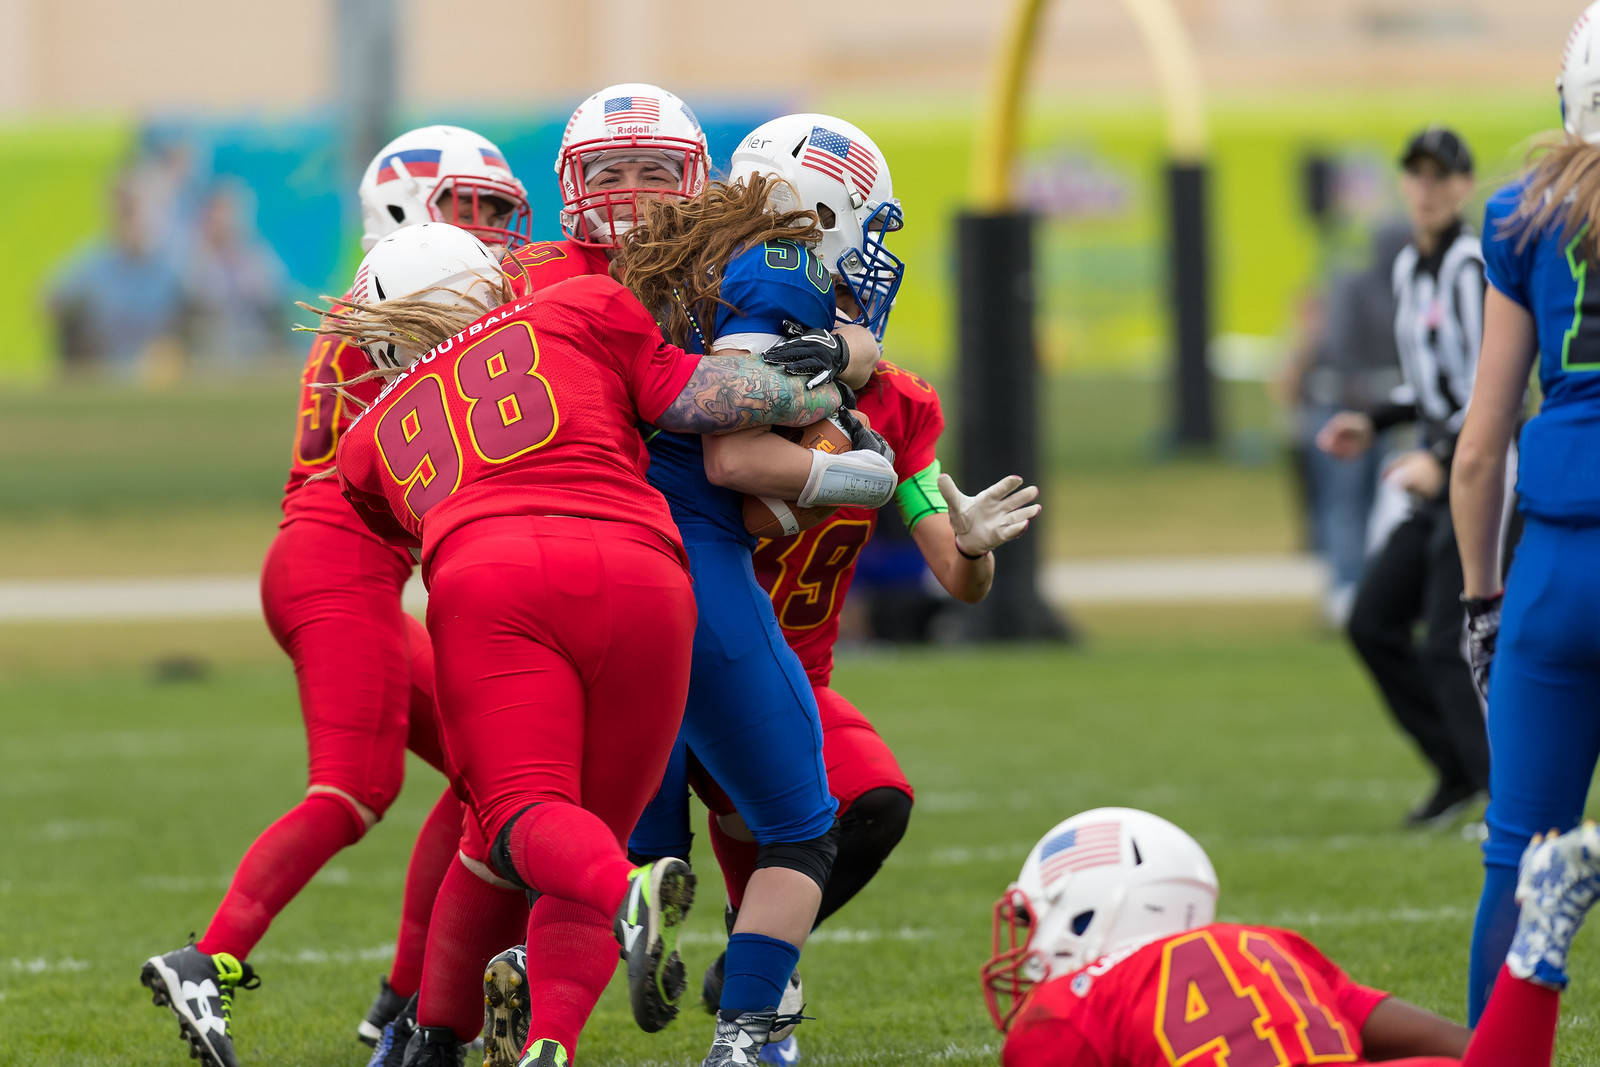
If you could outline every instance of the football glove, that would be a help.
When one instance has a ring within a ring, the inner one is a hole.
[[[853,411],[848,408],[840,408],[834,416],[840,425],[850,436],[852,449],[874,452],[882,456],[892,464],[895,457],[894,449],[881,434],[863,424]]]
[[[1474,685],[1480,697],[1486,701],[1491,662],[1495,651],[1500,627],[1503,593],[1487,598],[1462,597],[1466,613],[1465,633],[1467,657]]]
[[[969,559],[978,559],[999,546],[1017,538],[1026,530],[1030,520],[1041,512],[1041,505],[1034,503],[1038,496],[1038,487],[1023,485],[1023,478],[1015,475],[1005,477],[974,496],[967,496],[959,490],[949,475],[941,474],[938,481],[939,490],[949,508],[949,516],[958,550]]]
[[[781,368],[789,376],[807,377],[807,388],[813,388],[836,379],[849,365],[849,347],[842,337],[822,329],[805,327],[791,320],[783,322],[783,333],[786,339],[775,344],[762,353],[763,362]]]

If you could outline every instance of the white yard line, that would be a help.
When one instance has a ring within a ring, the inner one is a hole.
[[[1114,559],[1058,562],[1046,566],[1041,585],[1047,599],[1063,604],[1275,601],[1308,601],[1319,595],[1322,573],[1314,561],[1285,554],[1211,557]],[[80,579],[17,579],[0,581],[0,623],[179,620],[258,617],[261,610],[256,576],[213,576]],[[426,602],[419,580],[413,579],[406,589],[406,606],[417,610]]]

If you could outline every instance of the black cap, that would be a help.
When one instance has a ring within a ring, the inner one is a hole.
[[[1408,169],[1419,159],[1426,158],[1435,160],[1447,174],[1469,175],[1473,173],[1474,165],[1472,154],[1463,139],[1454,131],[1444,127],[1432,126],[1417,133],[1408,142],[1399,160],[1401,167]]]

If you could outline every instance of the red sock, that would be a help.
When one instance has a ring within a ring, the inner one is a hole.
[[[448,1026],[460,1040],[469,1041],[481,1030],[484,998],[482,976],[490,960],[524,936],[528,914],[525,894],[520,890],[505,889],[488,884],[457,861],[449,864],[431,913],[420,985],[418,1021],[421,1026]]]
[[[724,877],[729,904],[736,910],[741,906],[746,886],[755,869],[758,856],[758,846],[753,842],[742,841],[731,836],[722,829],[716,813],[708,813],[709,832],[714,852]]]
[[[333,855],[361,838],[365,827],[346,802],[325,794],[311,794],[261,833],[247,850],[218,909],[197,947],[205,953],[227,952],[243,960],[254,949],[271,922]]]
[[[414,845],[408,867],[394,961],[388,980],[391,988],[406,998],[419,989],[431,913],[443,879],[456,854],[462,826],[462,807],[452,792],[447,788],[424,822]]]
[[[546,895],[537,901],[531,914],[527,934],[527,956],[531,1025],[529,1041],[551,1037],[562,1044],[570,1056],[575,1058],[578,1038],[618,965],[617,944],[611,930],[611,915]]]
[[[523,881],[540,892],[588,906],[607,916],[613,916],[627,892],[627,873],[633,869],[615,835],[598,816],[575,804],[545,801],[526,810],[515,820],[510,837],[511,859]]]
[[[1463,1067],[1547,1067],[1551,1064],[1558,1018],[1560,996],[1556,991],[1513,976],[1503,965],[1489,1000],[1462,1060]]]

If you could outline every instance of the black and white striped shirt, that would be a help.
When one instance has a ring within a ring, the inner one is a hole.
[[[1396,301],[1395,336],[1410,402],[1393,406],[1374,416],[1380,427],[1413,418],[1422,426],[1424,444],[1448,458],[1463,421],[1472,390],[1481,341],[1485,288],[1483,255],[1479,238],[1464,231],[1459,221],[1442,235],[1435,251],[1424,257],[1414,242],[1407,245],[1395,259],[1392,276]]]

